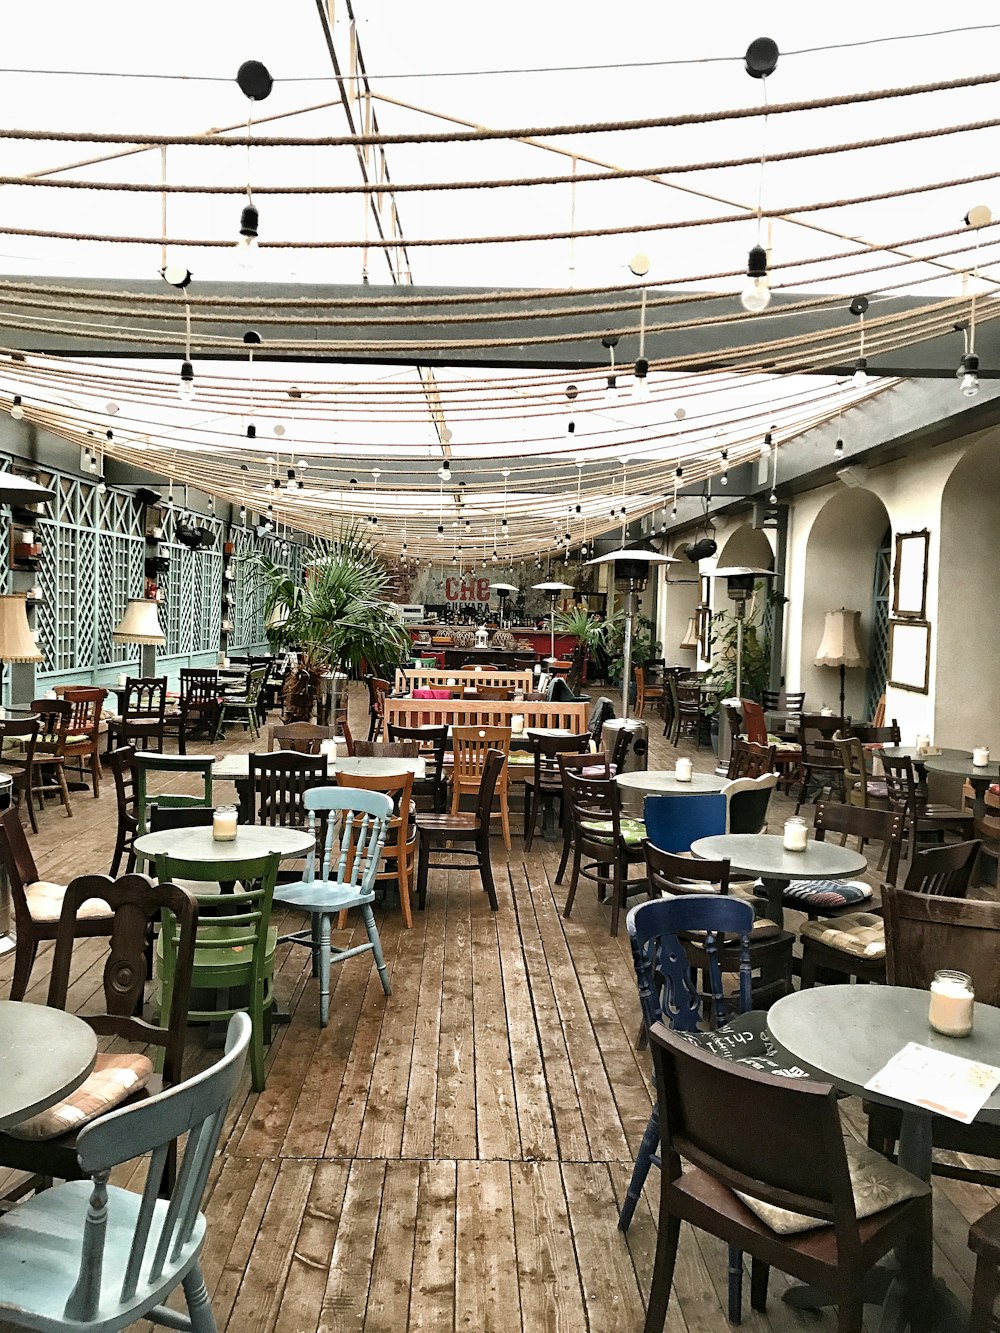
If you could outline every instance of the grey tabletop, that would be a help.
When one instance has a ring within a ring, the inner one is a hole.
[[[50,1107],[81,1085],[93,1068],[97,1050],[97,1038],[90,1026],[75,1015],[41,1005],[3,1000],[0,1004],[0,1130],[16,1124]]]
[[[137,857],[151,859],[159,855],[168,855],[199,862],[235,861],[260,857],[276,851],[283,858],[302,856],[313,847],[313,837],[306,830],[277,826],[240,824],[234,841],[218,841],[213,838],[211,827],[206,826],[166,830],[145,834],[135,839],[134,846]]]
[[[920,755],[914,746],[884,746],[879,748],[884,755],[891,759],[909,758],[922,765],[926,765],[930,758],[949,759],[955,759],[963,757],[971,758],[967,752],[954,749],[942,749],[940,755],[936,756]]]
[[[1000,764],[994,761],[984,766],[973,766],[971,753],[963,751],[945,751],[940,756],[929,755],[922,761],[927,771],[960,777],[975,782],[992,783],[1000,780]]]
[[[711,860],[728,859],[734,869],[759,875],[763,878],[782,881],[839,878],[860,874],[867,869],[867,860],[863,855],[849,848],[825,841],[810,840],[805,852],[789,852],[784,849],[782,836],[762,834],[722,834],[699,839],[691,845],[693,855]]]
[[[694,794],[718,793],[729,783],[727,778],[708,773],[695,772],[689,781],[683,782],[678,780],[673,769],[629,772],[618,775],[615,781],[625,790],[651,794],[662,794],[682,796]]]
[[[968,1059],[996,1065],[1000,1042],[1000,1009],[976,1003],[973,1033],[967,1038],[951,1038],[935,1032],[928,1023],[929,991],[899,987],[840,985],[817,987],[792,993],[777,1001],[768,1011],[768,1027],[777,1042],[843,1090],[894,1105],[907,1106],[864,1091],[864,1084],[907,1044],[913,1042]],[[1000,1088],[991,1095],[977,1119],[990,1123],[1000,1123]]]
[[[341,757],[329,756],[328,761],[328,774],[332,781],[337,773],[352,773],[362,776],[380,777],[395,775],[404,772],[412,772],[419,781],[425,776],[425,761],[421,758]],[[212,773],[213,779],[234,781],[249,778],[249,753],[226,755],[213,765]]]

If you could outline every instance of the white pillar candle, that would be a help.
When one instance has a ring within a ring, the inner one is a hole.
[[[117,686],[123,689],[126,687],[127,681],[127,677],[124,673],[118,675],[117,680]]]
[[[21,539],[23,544],[29,546],[34,545],[35,541],[35,535],[32,528],[22,530]]]
[[[214,811],[212,829],[213,839],[217,841],[234,841],[237,835],[238,815],[235,807],[219,807]]]
[[[320,754],[328,758],[335,758],[337,751],[337,744],[335,739],[323,739],[320,744]]]
[[[943,1035],[954,1037],[964,1037],[969,1035],[973,1029],[974,1006],[974,992],[970,976],[959,972],[943,970],[936,973],[930,989],[929,1020],[931,1027]]]
[[[801,818],[793,817],[785,821],[783,837],[783,843],[784,849],[790,851],[803,852],[807,850],[809,829],[805,821]]]
[[[523,733],[525,725],[525,719],[524,715],[514,713],[511,717],[511,729],[513,734],[519,734]]]
[[[972,759],[973,766],[980,767],[984,767],[988,766],[990,759],[990,752],[988,746],[974,747]]]
[[[693,763],[691,759],[686,757],[681,757],[676,760],[675,767],[675,777],[678,782],[688,783],[692,781],[693,773]]]

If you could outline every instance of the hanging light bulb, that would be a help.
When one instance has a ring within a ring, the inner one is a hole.
[[[834,451],[836,459],[842,459],[844,455],[844,442],[842,438],[837,438]]]
[[[436,473],[443,482],[450,482],[451,478],[450,462],[446,457]]]
[[[245,505],[241,505],[239,512],[239,521],[241,524],[245,524],[247,516],[247,513]]]
[[[181,401],[188,402],[192,401],[196,396],[195,379],[192,361],[186,360],[182,362],[178,387],[178,396]]]
[[[741,293],[740,300],[743,307],[748,313],[760,313],[766,309],[772,299],[767,269],[767,254],[763,247],[758,244],[751,249],[748,256],[747,275],[748,280]]]
[[[236,244],[237,256],[237,262],[241,268],[250,269],[254,266],[258,251],[258,237],[259,215],[258,210],[249,200],[242,210],[239,227],[240,237]]]
[[[256,427],[254,423],[249,423],[246,429],[246,439],[256,439]]]
[[[773,488],[768,498],[769,504],[773,505],[777,504],[778,497],[777,497],[776,493]]]
[[[965,353],[962,358],[958,373],[961,377],[960,388],[963,395],[967,397],[975,397],[979,392],[980,386],[978,373],[979,369],[979,359],[976,353]]]
[[[728,485],[728,450],[724,448],[721,452],[722,469],[719,479],[720,485]]]
[[[10,409],[10,414],[13,419],[18,420],[22,420],[24,416],[24,411],[21,396],[18,394],[13,397]]]
[[[868,382],[867,365],[867,358],[862,356],[856,360],[854,372],[851,381],[852,385],[856,388],[864,388]]]
[[[772,434],[770,431],[765,433],[764,439],[760,449],[760,454],[763,458],[769,456],[771,452],[772,442]]]
[[[641,357],[636,360],[634,370],[634,393],[637,398],[645,399],[649,398],[649,384],[648,380],[649,364],[647,358]]]

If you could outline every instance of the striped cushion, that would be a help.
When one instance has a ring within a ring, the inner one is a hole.
[[[871,887],[862,881],[817,880],[813,881],[791,881],[783,890],[783,901],[794,906],[800,904],[807,909],[836,909],[870,900],[874,896]]]
[[[884,959],[886,955],[884,924],[883,919],[870,913],[861,912],[829,920],[807,921],[801,926],[800,935],[803,940],[809,939],[849,955],[870,960]]]
[[[43,1140],[57,1138],[76,1130],[89,1121],[111,1110],[147,1084],[153,1073],[152,1063],[146,1056],[139,1054],[101,1054],[97,1055],[94,1069],[82,1085],[66,1098],[43,1112],[6,1130],[13,1137],[26,1140]]]

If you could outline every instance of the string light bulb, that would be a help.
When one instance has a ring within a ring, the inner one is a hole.
[[[22,420],[24,416],[24,410],[21,395],[17,394],[13,396],[10,411],[10,416],[16,420]]]
[[[237,262],[240,267],[246,270],[253,268],[258,254],[259,244],[258,236],[259,222],[259,212],[253,203],[249,202],[241,210],[239,238],[236,244]]]
[[[834,450],[835,458],[840,459],[844,458],[844,443],[843,439],[838,437],[836,441]]]
[[[650,390],[648,377],[649,367],[648,359],[641,357],[636,360],[634,370],[634,392],[636,397],[642,399],[648,399]]]
[[[851,380],[853,387],[858,388],[864,388],[868,381],[867,364],[867,358],[863,357],[858,357],[855,363],[855,368]]]
[[[747,282],[740,293],[740,301],[746,312],[755,314],[763,312],[770,304],[771,292],[767,268],[767,255],[765,249],[757,243],[748,253]]]
[[[724,448],[721,452],[722,469],[719,479],[720,485],[728,485],[728,450]]]
[[[184,360],[181,366],[178,387],[178,397],[182,402],[192,402],[196,396],[195,379],[193,365],[190,360]]]
[[[968,351],[962,357],[958,372],[960,379],[960,388],[963,395],[970,398],[978,395],[980,389],[979,374],[979,358],[977,354]]]

